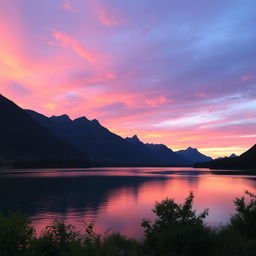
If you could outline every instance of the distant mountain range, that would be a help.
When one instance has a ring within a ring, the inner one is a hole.
[[[223,159],[228,158],[230,158],[239,157],[235,154],[233,153],[229,156],[219,157],[216,159],[215,160]]]
[[[66,115],[47,117],[32,110],[24,110],[0,94],[0,118],[1,122],[0,131],[0,164],[10,164],[14,166],[23,166],[37,164],[40,166],[87,166],[90,164],[102,166],[191,166],[195,163],[209,161],[213,159],[202,154],[196,149],[190,147],[185,150],[175,152],[163,144],[152,144],[144,143],[135,135],[130,138],[123,138],[111,132],[100,124],[96,119],[90,121],[86,117],[82,117],[72,120]]]
[[[232,156],[228,158],[217,159],[212,161],[211,161],[200,163],[195,164],[194,167],[208,168],[213,169],[252,169],[256,170],[256,143],[254,146],[244,153],[238,157],[230,155]]]

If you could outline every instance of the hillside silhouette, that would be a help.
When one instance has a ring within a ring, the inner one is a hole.
[[[210,157],[206,156],[198,151],[196,148],[188,147],[187,149],[183,150],[176,151],[176,153],[183,157],[183,158],[187,159],[193,163],[193,164],[203,162],[210,161],[213,159]]]
[[[238,157],[234,157],[219,159],[207,162],[194,164],[194,167],[204,168],[217,169],[256,169],[256,143],[254,146],[244,153]]]
[[[191,165],[190,161],[181,157],[170,149],[163,145],[159,145],[145,144],[140,141],[137,136],[132,139],[125,139],[111,132],[100,124],[96,119],[92,120],[88,120],[86,117],[82,117],[72,120],[66,115],[47,117],[41,114],[31,110],[26,110],[29,115],[41,125],[49,130],[54,135],[72,145],[89,156],[92,161],[104,165],[150,165],[148,166],[157,165],[161,166],[164,165]]]
[[[216,160],[211,161],[210,157],[204,155],[194,148],[189,148],[175,152],[163,144],[157,144],[143,143],[136,134],[130,138],[123,138],[113,133],[99,123],[97,119],[89,120],[84,116],[72,120],[66,115],[47,117],[32,110],[24,110],[0,94],[0,119],[2,124],[0,128],[0,136],[1,140],[0,151],[0,165],[9,165],[19,167],[36,167],[34,166],[46,167],[50,166],[57,167],[65,166],[78,167],[86,167],[89,163],[98,166],[190,166],[196,163],[195,167],[205,167],[214,169],[223,168],[233,169],[236,168],[255,168],[255,146],[251,149],[243,154],[239,157],[235,157]]]
[[[72,146],[54,136],[31,117],[28,113],[6,98],[2,95],[0,95],[0,118],[1,122],[0,129],[0,161],[5,163],[22,162],[28,162],[32,163],[39,162],[54,162],[58,161],[58,163],[71,161],[87,161],[88,157]]]

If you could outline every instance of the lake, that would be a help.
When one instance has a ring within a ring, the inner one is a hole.
[[[216,175],[205,169],[181,168],[106,168],[72,169],[6,170],[0,170],[0,211],[5,212],[19,210],[26,213],[32,218],[32,222],[38,233],[47,225],[51,224],[53,220],[58,219],[74,225],[76,229],[81,230],[84,222],[95,222],[95,231],[103,234],[109,230],[118,231],[127,236],[139,238],[143,237],[143,229],[139,226],[143,218],[154,220],[152,209],[156,201],[160,201],[166,197],[174,198],[181,204],[191,190],[195,195],[195,208],[199,211],[209,207],[209,215],[206,220],[208,224],[213,225],[225,224],[234,211],[233,201],[235,197],[241,197],[246,190],[256,193],[256,177],[243,175]]]

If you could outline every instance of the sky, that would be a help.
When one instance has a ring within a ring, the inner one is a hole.
[[[229,155],[233,153],[240,154],[256,143],[256,0],[158,0],[46,0],[42,1],[28,0],[0,0],[0,92],[23,108],[34,110],[48,116],[67,113],[72,119],[82,116],[92,119],[98,119],[105,127],[123,137],[137,134],[144,143],[162,143],[174,150],[184,149],[190,146],[198,148],[201,152],[213,157]]]

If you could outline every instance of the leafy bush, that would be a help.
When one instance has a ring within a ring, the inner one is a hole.
[[[153,255],[199,255],[209,255],[213,255],[214,247],[213,238],[214,234],[212,230],[203,223],[203,221],[208,214],[208,209],[197,215],[193,208],[193,202],[194,196],[191,192],[183,204],[178,204],[172,199],[166,199],[159,203],[157,202],[153,211],[157,216],[157,218],[153,224],[147,220],[142,221],[142,225],[145,229],[145,240],[144,242],[146,250],[149,253]]]
[[[31,251],[33,255],[43,256],[47,256],[56,255],[54,256],[70,255],[71,251],[72,251],[73,247],[81,247],[80,244],[81,239],[79,233],[74,231],[72,225],[66,225],[62,222],[56,221],[51,225],[46,227],[43,231],[41,236],[33,241]]]
[[[30,225],[30,220],[21,213],[17,212],[18,213],[10,213],[8,217],[3,216],[0,212],[0,256],[15,256],[24,255],[28,250],[30,246],[31,241],[34,236],[34,229]]]
[[[236,213],[231,217],[230,224],[233,231],[238,233],[243,236],[248,240],[256,239],[256,195],[247,191],[244,193],[249,197],[248,201],[250,202],[246,203],[246,199],[244,196],[240,198],[236,198],[234,202],[236,210]]]

